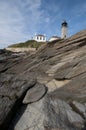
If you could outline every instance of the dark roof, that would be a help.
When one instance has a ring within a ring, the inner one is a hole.
[[[45,37],[45,35],[39,34],[35,35],[38,36]]]
[[[66,26],[67,28],[68,24],[65,20],[62,22],[62,26]]]
[[[57,36],[53,36],[50,38],[60,38]]]

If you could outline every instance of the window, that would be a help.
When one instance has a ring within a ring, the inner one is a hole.
[[[45,37],[43,37],[43,40],[45,40]]]

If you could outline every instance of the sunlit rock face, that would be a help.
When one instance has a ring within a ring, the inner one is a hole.
[[[69,38],[64,40],[60,39],[47,43],[40,48],[35,54],[16,54],[12,52],[4,50],[0,50],[0,130],[85,130],[86,128],[86,29]]]

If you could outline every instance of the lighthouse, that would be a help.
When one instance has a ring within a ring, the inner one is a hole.
[[[61,38],[65,38],[63,39],[67,38],[68,28],[68,23],[65,21],[63,21],[61,25],[62,27]]]

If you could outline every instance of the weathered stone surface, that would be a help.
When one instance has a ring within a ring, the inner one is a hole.
[[[81,129],[81,128],[83,125],[83,121],[82,117],[78,114],[76,112],[72,111],[72,108],[65,102],[63,100],[55,99],[52,97],[49,98],[48,96],[44,103],[45,111],[46,114],[45,115],[44,127],[47,129],[58,129],[56,128],[61,129],[65,129],[63,130],[67,129],[69,130],[69,129],[73,130],[77,130]]]
[[[63,85],[67,84],[67,83],[71,81],[69,80],[65,80],[61,81],[53,79],[47,83],[45,83],[48,88],[48,92],[51,92],[59,88],[63,87]]]
[[[15,114],[17,109],[21,106],[22,101],[25,95],[25,94],[29,88],[33,87],[35,83],[35,80],[33,79],[29,79],[29,81],[27,82],[23,80],[19,80],[18,78],[16,79],[17,78],[12,76],[14,75],[10,75],[8,76],[3,74],[1,75],[0,76],[0,86],[1,84],[0,89],[0,129],[7,129],[9,125],[10,122]]]
[[[26,104],[35,102],[39,100],[43,97],[45,97],[43,96],[47,93],[47,89],[43,84],[37,83],[34,87],[28,90],[25,97],[24,98],[23,103]]]
[[[22,106],[20,110],[19,108],[19,110],[9,129],[10,130],[15,130],[13,129],[18,130],[41,130],[39,129],[44,130],[43,122],[45,117],[43,109],[43,101],[45,99],[43,99],[41,100],[40,100],[37,102],[30,104],[26,105],[28,106],[24,105]]]
[[[82,117],[86,119],[86,109],[85,105],[82,105],[81,103],[74,101],[70,103],[74,111],[75,111],[81,115]]]
[[[55,130],[60,129],[65,129],[70,130],[68,129],[75,130],[81,130],[81,128],[83,125],[83,121],[82,117],[78,114],[76,112],[72,111],[72,109],[65,101],[57,99],[53,99],[49,96],[47,95],[46,97],[41,100],[37,102],[30,104],[26,106],[22,106],[21,111],[20,109],[12,123],[11,127],[10,125],[10,130],[40,130],[40,129],[43,130],[48,130],[46,129],[52,130],[57,129]]]
[[[63,39],[58,41],[50,42],[43,46],[34,54],[24,54],[26,55],[12,53],[5,50],[0,50],[0,129],[3,130],[10,130],[6,128],[8,128],[9,124],[13,127],[10,128],[18,130],[20,129],[23,130],[27,129],[32,130],[40,130],[38,129],[45,130],[85,130],[86,128],[86,123],[85,114],[82,114],[84,110],[83,105],[86,104],[86,30],[84,30],[71,37],[67,39]],[[77,102],[75,107],[76,107],[78,111],[72,107],[71,102],[74,102],[73,101]],[[24,99],[27,90],[29,95],[26,97],[29,97],[28,100]],[[44,94],[46,90],[44,86],[48,86],[48,90],[47,95]],[[26,101],[31,104],[26,105],[22,103],[23,101],[27,100]],[[39,87],[34,84],[38,84],[37,83],[43,84],[42,86],[44,87]],[[19,114],[19,118],[17,119],[17,114],[14,118],[14,115],[19,113],[22,113],[20,114]],[[16,121],[16,123],[12,124],[11,120]],[[17,113],[16,109],[19,109],[18,113]],[[35,101],[37,102],[32,102]],[[35,126],[34,124],[35,121]]]
[[[54,75],[56,71],[58,71],[59,68],[65,64],[65,62],[60,62],[62,63],[58,63],[58,64],[51,67],[46,73],[48,73],[49,77],[50,76]]]

